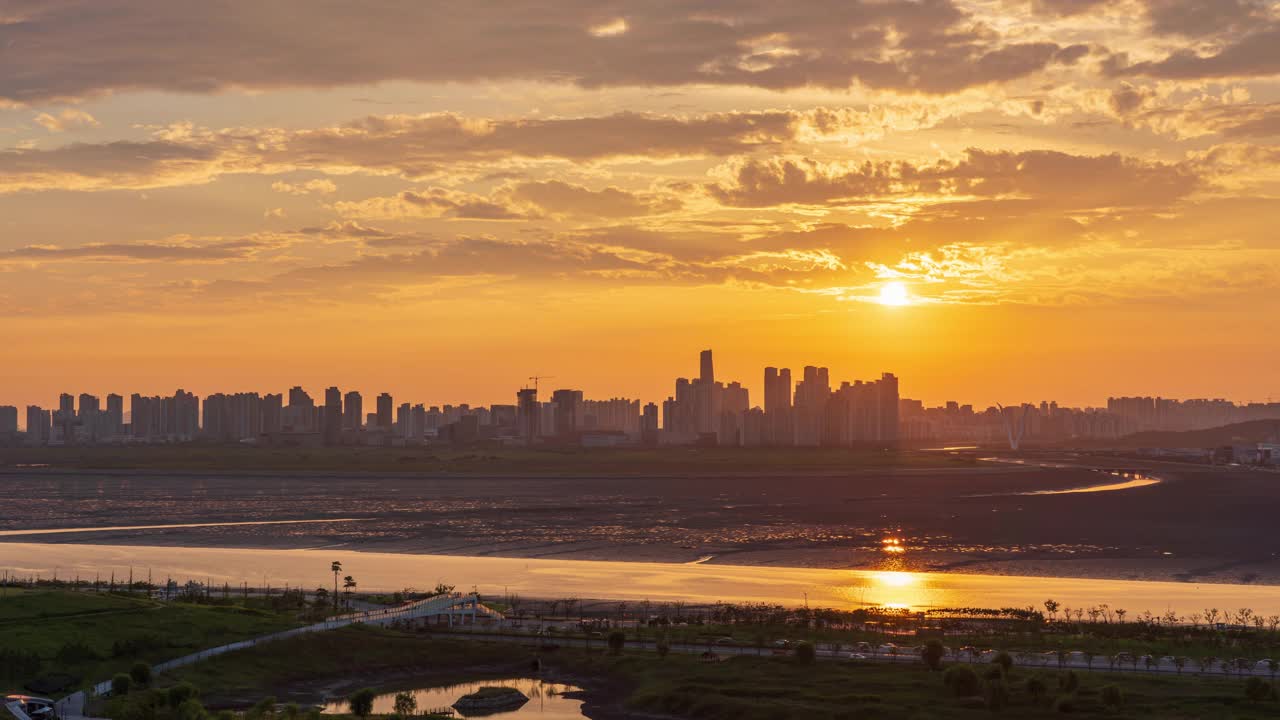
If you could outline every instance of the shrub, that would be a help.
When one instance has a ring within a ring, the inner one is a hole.
[[[272,717],[275,713],[277,699],[273,696],[268,696],[257,702],[246,714],[247,717],[252,718]]]
[[[998,666],[1004,675],[1008,674],[1013,665],[1013,657],[1007,652],[1001,651],[991,660],[992,664]]]
[[[1035,703],[1039,704],[1047,696],[1048,688],[1042,677],[1036,675],[1027,679],[1026,684],[1026,691]]]
[[[362,718],[366,718],[372,713],[374,700],[376,696],[375,691],[371,688],[364,688],[353,693],[348,699],[348,703],[352,714]]]
[[[1076,708],[1075,698],[1069,695],[1065,695],[1057,698],[1054,704],[1054,708],[1055,712],[1066,714],[1073,713]]]
[[[944,653],[944,647],[940,641],[935,638],[926,642],[922,652],[922,658],[927,667],[931,670],[936,671],[941,670]]]
[[[78,638],[63,644],[57,651],[55,658],[60,665],[73,665],[85,662],[100,660],[101,656],[82,639]]]
[[[608,635],[607,640],[608,648],[611,654],[616,655],[621,654],[626,642],[625,633],[615,630]]]
[[[205,709],[198,699],[192,697],[185,700],[178,705],[174,714],[175,720],[204,720],[207,716]]]
[[[150,665],[140,661],[133,664],[129,672],[129,676],[134,684],[140,687],[144,687],[149,686],[152,678],[152,671]]]
[[[167,704],[171,707],[176,708],[189,699],[198,697],[198,692],[193,684],[186,682],[181,682],[171,687],[167,690]]]
[[[952,665],[944,672],[943,679],[946,686],[958,697],[965,697],[977,695],[980,685],[977,675],[972,668],[967,665]]]
[[[813,645],[807,642],[802,642],[796,645],[794,653],[797,662],[803,665],[812,664],[816,659],[816,651]]]
[[[656,643],[655,649],[660,658],[664,658],[670,653],[670,646],[666,640],[662,639]]]
[[[402,718],[406,718],[415,714],[417,710],[417,702],[415,696],[409,692],[400,692],[395,695],[394,704],[394,712]]]
[[[118,697],[129,694],[131,686],[131,679],[129,675],[123,673],[119,673],[112,678],[111,685],[111,694]]]
[[[1105,685],[1100,691],[1102,700],[1105,705],[1110,708],[1118,708],[1124,705],[1124,697],[1122,689],[1115,685]]]
[[[987,708],[993,712],[998,711],[1007,706],[1009,699],[1008,687],[1002,679],[997,678],[988,680],[984,685],[983,692],[984,700]]]
[[[1059,689],[1066,693],[1075,693],[1079,688],[1079,677],[1075,672],[1070,670],[1060,674],[1058,678]]]
[[[1244,686],[1245,695],[1249,699],[1255,701],[1263,701],[1267,699],[1271,696],[1271,684],[1259,677],[1254,676],[1247,679]]]

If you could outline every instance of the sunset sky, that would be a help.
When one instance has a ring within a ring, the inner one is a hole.
[[[661,401],[675,376],[697,374],[697,350],[714,347],[719,377],[744,381],[759,404],[762,366],[829,365],[834,381],[898,373],[903,395],[932,403],[1041,401],[1099,405],[1113,393],[1280,401],[1280,2],[1256,0],[700,0],[557,0],[544,2],[0,0],[0,405],[53,404],[58,392],[271,391],[302,383],[316,395],[331,384],[428,404],[513,402],[515,389],[536,373],[599,398],[618,394]]]

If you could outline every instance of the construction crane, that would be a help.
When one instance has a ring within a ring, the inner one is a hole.
[[[529,376],[528,380],[533,380],[535,392],[536,393],[538,389],[538,384],[539,380],[544,379],[551,379],[556,376]]]

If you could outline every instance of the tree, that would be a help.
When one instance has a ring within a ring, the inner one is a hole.
[[[372,688],[364,688],[353,693],[348,699],[348,703],[351,713],[361,718],[366,718],[372,713],[374,701],[376,694]]]
[[[417,709],[417,702],[415,696],[409,692],[400,692],[395,695],[394,704],[394,710],[396,714],[402,718],[406,718],[416,713]]]
[[[118,697],[129,694],[131,686],[131,680],[129,674],[119,673],[112,678],[111,685],[111,694]]]
[[[334,576],[333,605],[333,609],[336,614],[338,611],[338,581],[339,575],[342,571],[342,565],[340,561],[333,561],[331,564],[331,571]]]
[[[806,642],[799,642],[795,648],[795,657],[798,663],[804,665],[813,664],[816,660],[816,651],[812,643]]]
[[[999,667],[1002,675],[1007,676],[1013,665],[1013,660],[1009,653],[1004,651],[1001,651],[995,655],[991,662],[995,665]]]
[[[1048,599],[1044,602],[1044,606],[1049,614],[1051,619],[1056,619],[1056,614],[1060,607],[1060,603],[1052,599]]]
[[[1048,689],[1046,683],[1040,675],[1034,675],[1026,680],[1026,689],[1028,694],[1032,699],[1035,704],[1041,704],[1047,695]]]
[[[626,640],[624,632],[615,630],[608,635],[607,642],[610,653],[614,655],[620,655],[625,645]]]
[[[357,582],[353,577],[349,575],[344,578],[343,588],[343,592],[348,609],[351,609],[353,595],[357,586]]]
[[[1009,699],[1009,694],[1007,686],[1002,678],[993,678],[988,680],[984,683],[983,692],[983,698],[987,708],[992,712],[996,712],[1001,710],[1008,705]]]
[[[188,682],[180,682],[170,687],[166,692],[166,701],[170,707],[176,708],[187,700],[198,697],[198,692],[195,686]]]
[[[951,689],[954,695],[958,697],[969,697],[977,695],[980,687],[980,680],[970,665],[956,664],[947,668],[943,675],[944,684]]]
[[[665,636],[657,641],[655,649],[660,658],[664,658],[670,653],[670,646]]]
[[[315,599],[315,607],[320,608],[324,607],[328,604],[329,592],[326,588],[318,587],[314,593]]]
[[[935,639],[927,641],[922,651],[922,658],[927,667],[933,671],[940,671],[945,650],[940,640]]]
[[[142,687],[149,686],[152,678],[152,671],[150,665],[140,661],[133,664],[129,671],[129,675],[133,684]]]

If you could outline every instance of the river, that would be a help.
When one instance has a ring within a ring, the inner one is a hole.
[[[946,607],[1039,607],[1049,597],[1072,609],[1104,604],[1128,610],[1131,617],[1148,610],[1158,615],[1170,610],[1184,616],[1211,608],[1226,610],[1249,608],[1259,615],[1280,615],[1280,588],[1270,586],[1037,577],[721,565],[711,562],[684,564],[504,558],[358,552],[341,549],[251,549],[31,543],[0,543],[0,571],[13,575],[107,580],[114,572],[115,582],[149,577],[158,584],[168,579],[256,586],[327,587],[332,581],[330,562],[342,561],[344,573],[355,577],[360,591],[425,590],[443,582],[496,598],[513,593],[528,598],[707,603],[720,602],[767,602],[791,606],[840,607],[887,606],[914,609]]]

